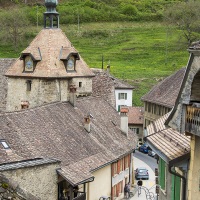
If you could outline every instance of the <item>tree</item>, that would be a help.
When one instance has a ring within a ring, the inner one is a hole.
[[[170,5],[170,9],[169,7],[164,13],[164,17],[166,22],[176,25],[182,32],[185,39],[187,40],[188,46],[194,41],[200,38],[197,37],[199,37],[197,33],[198,32],[200,31],[200,11],[199,13],[200,7],[200,2],[194,1],[189,1],[187,2],[183,2],[175,4],[174,6]]]
[[[10,43],[11,41],[16,50],[18,46],[19,46],[20,42],[23,37],[25,33],[26,27],[28,26],[28,22],[26,14],[27,13],[23,11],[25,10],[20,9],[20,10],[16,8],[12,8],[12,10],[7,10],[0,13],[1,29],[4,31],[3,38],[8,40]]]

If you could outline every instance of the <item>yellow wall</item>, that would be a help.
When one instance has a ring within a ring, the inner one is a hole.
[[[111,171],[111,165],[109,165],[93,173],[94,177],[95,177],[94,181],[89,183],[89,187],[86,188],[90,191],[87,191],[88,196],[87,200],[99,200],[99,198],[103,195],[105,195],[111,197],[111,176],[112,178]]]
[[[188,200],[196,200],[200,198],[199,183],[200,185],[200,137],[196,136],[193,135],[191,139],[191,152],[190,163],[188,175]]]

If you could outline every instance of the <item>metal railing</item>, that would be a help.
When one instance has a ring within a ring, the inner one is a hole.
[[[192,106],[187,106],[186,109],[186,119],[185,128],[187,132],[192,133],[196,135],[200,135],[200,108],[199,108]]]

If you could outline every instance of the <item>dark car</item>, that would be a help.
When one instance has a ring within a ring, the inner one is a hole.
[[[144,144],[139,147],[139,151],[144,153],[148,153],[149,149],[150,150],[152,149],[146,144]]]
[[[149,179],[149,175],[148,170],[144,167],[139,167],[141,168],[137,168],[135,171],[135,178],[136,180],[141,179],[147,179],[148,180]]]

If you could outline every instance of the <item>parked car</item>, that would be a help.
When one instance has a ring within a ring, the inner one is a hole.
[[[156,154],[154,151],[150,150],[148,150],[148,155],[152,157],[154,157]]]
[[[144,144],[139,147],[139,151],[147,154],[150,149],[151,151],[151,148],[146,144]]]
[[[148,180],[149,179],[149,175],[148,170],[144,167],[139,167],[141,168],[137,168],[135,171],[135,178],[136,180],[141,179],[147,179]]]

